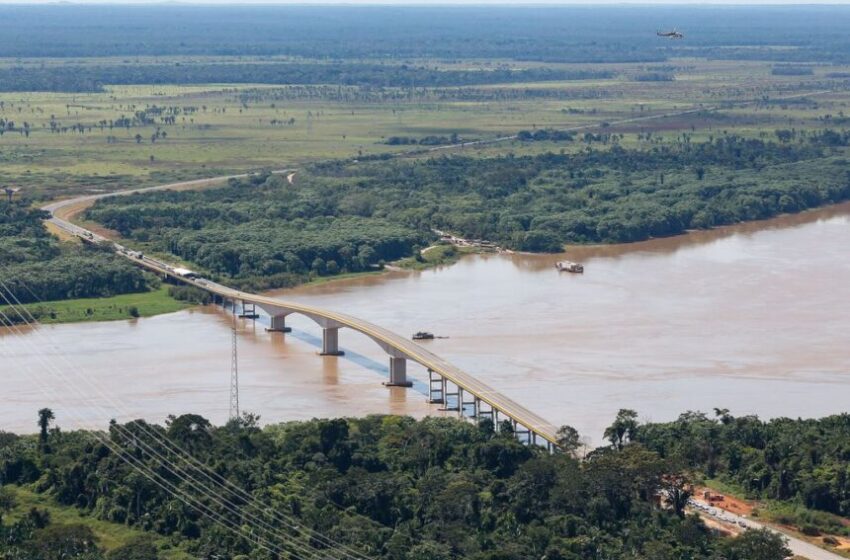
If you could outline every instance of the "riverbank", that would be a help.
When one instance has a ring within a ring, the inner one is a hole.
[[[50,324],[124,320],[147,317],[180,311],[194,305],[171,298],[165,285],[155,290],[141,293],[125,294],[104,298],[90,298],[30,303],[23,306],[39,323]],[[0,311],[13,320],[20,317],[8,306],[0,306]]]
[[[451,244],[442,244],[432,246],[422,250],[418,256],[412,256],[393,262],[389,270],[410,270],[419,271],[440,266],[448,266],[454,264],[465,255],[484,252],[479,249],[472,247],[461,247]]]
[[[574,258],[582,260],[596,258],[613,258],[641,252],[656,253],[668,253],[693,246],[712,242],[736,235],[750,235],[765,231],[798,227],[850,214],[850,201],[843,201],[797,212],[781,214],[773,217],[757,220],[753,220],[701,230],[689,230],[680,234],[628,243],[573,245],[564,245],[564,252]],[[534,255],[532,252],[525,255]]]

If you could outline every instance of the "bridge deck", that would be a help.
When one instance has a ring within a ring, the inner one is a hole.
[[[323,318],[360,332],[381,343],[443,377],[458,387],[474,396],[551,444],[557,445],[557,427],[518,403],[416,343],[385,328],[353,316],[295,302],[244,292],[206,280],[190,279],[175,273],[172,267],[149,257],[135,258],[123,252],[117,253],[137,264],[227,299],[240,300],[266,308],[284,309],[288,312]],[[69,233],[87,240],[99,242],[108,240],[56,215],[58,210],[101,198],[170,187],[175,185],[164,185],[157,187],[82,197],[50,204],[42,208],[52,214],[49,222]],[[208,180],[176,184],[180,186],[198,186]]]

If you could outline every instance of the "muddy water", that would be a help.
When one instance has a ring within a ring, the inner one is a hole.
[[[556,272],[551,256],[507,255],[470,257],[451,267],[419,273],[394,273],[287,291],[279,296],[328,307],[362,317],[402,333],[425,329],[447,338],[426,342],[429,348],[557,423],[570,423],[597,441],[620,407],[635,408],[643,419],[668,420],[687,410],[730,409],[734,414],[803,417],[848,411],[850,399],[850,204],[761,223],[619,247],[580,248],[568,255],[586,264],[583,276]],[[40,335],[0,336],[4,404],[0,410],[0,429],[32,431],[36,409],[49,405],[72,421],[96,423],[105,417],[162,419],[166,414],[198,410],[217,422],[227,417],[230,354],[230,315],[210,308],[129,322],[43,327]],[[357,333],[340,332],[345,358],[316,357],[318,329],[308,319],[294,318],[292,335],[266,334],[261,323],[240,322],[239,357],[242,408],[260,413],[265,421],[384,412],[424,415],[438,411],[425,403],[422,383],[410,391],[384,388],[385,358],[375,344]],[[85,399],[97,394],[78,378],[67,385],[44,360],[55,361],[54,353],[64,353],[101,391],[122,399],[94,412]],[[34,382],[39,379],[63,390],[49,398]],[[422,370],[411,366],[410,373],[424,379]],[[87,391],[79,397],[73,387]]]

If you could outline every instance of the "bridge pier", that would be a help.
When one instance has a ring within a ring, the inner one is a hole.
[[[435,378],[433,370],[429,369],[428,371],[429,375],[429,398],[428,402],[431,404],[444,404],[444,392],[445,382],[444,378],[438,376]]]
[[[270,327],[265,330],[268,332],[280,332],[287,333],[292,331],[291,327],[286,326],[285,320],[286,318],[286,314],[281,315],[275,315],[271,316]]]
[[[322,346],[322,350],[319,355],[326,356],[340,356],[345,355],[343,351],[339,350],[338,339],[338,335],[339,327],[323,327]]]
[[[254,303],[250,303],[243,300],[241,306],[242,311],[239,315],[240,318],[257,319],[259,316],[256,311],[256,307]],[[234,309],[235,307],[235,301],[234,303]],[[248,307],[250,304],[250,308]]]
[[[468,417],[475,419],[478,415],[478,399],[473,395],[473,401],[466,401],[463,393],[461,393],[460,397],[460,413],[461,417]],[[471,414],[467,415],[467,411],[468,407],[472,408]]]
[[[412,387],[412,382],[408,381],[406,375],[406,358],[400,357],[390,356],[389,361],[390,359],[389,371],[390,375],[389,380],[385,385],[389,387],[397,386],[400,387]]]
[[[457,387],[455,392],[449,392],[447,386],[447,381],[443,377],[442,384],[442,388],[444,399],[444,404],[443,411],[461,411],[461,389]],[[449,397],[455,397],[455,401],[454,406],[450,404]]]

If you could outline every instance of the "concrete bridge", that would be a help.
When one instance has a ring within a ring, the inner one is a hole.
[[[337,356],[344,354],[339,347],[340,330],[349,329],[362,333],[372,340],[388,355],[389,377],[388,386],[410,387],[407,373],[407,364],[410,360],[423,366],[428,372],[429,402],[444,405],[445,409],[455,411],[460,417],[474,419],[491,419],[497,428],[505,419],[510,422],[516,435],[522,441],[546,446],[551,452],[557,448],[557,427],[523,406],[409,339],[365,320],[341,313],[295,302],[240,291],[194,275],[159,260],[144,256],[113,243],[117,253],[136,264],[161,275],[209,292],[222,303],[229,301],[235,306],[240,304],[247,317],[256,317],[256,307],[261,309],[271,317],[270,332],[287,332],[286,319],[289,315],[298,314],[310,318],[322,328],[322,355]],[[43,207],[53,216],[47,221],[61,231],[90,243],[112,243],[106,238],[70,222],[69,210],[77,211],[100,198],[178,186],[186,188],[203,185],[211,180],[203,180],[116,193],[94,195],[53,203]],[[217,179],[219,181],[248,175],[236,175]]]

